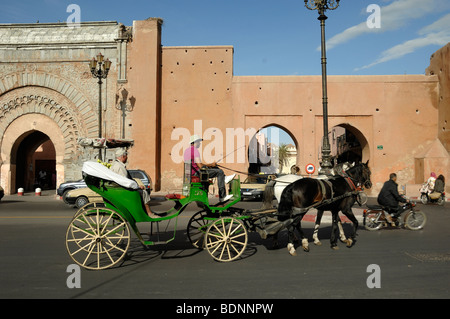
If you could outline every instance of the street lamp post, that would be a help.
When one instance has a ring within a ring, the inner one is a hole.
[[[107,58],[104,62],[104,57],[100,52],[96,57],[91,60],[89,64],[91,72],[94,78],[98,78],[99,90],[98,115],[99,130],[98,137],[102,139],[102,93],[101,88],[103,83],[102,79],[106,79],[111,66],[111,61]],[[101,149],[100,147],[99,152],[99,159],[102,160]]]
[[[128,92],[126,89],[122,89],[120,93],[122,97],[118,102],[115,108],[122,111],[122,138],[125,138],[125,126],[126,112],[130,112],[133,111],[134,106],[135,102],[136,99],[132,96],[133,97],[128,98]],[[131,103],[127,104],[127,99]]]
[[[321,31],[321,50],[322,72],[323,113],[323,128],[324,132],[322,150],[322,155],[321,172],[326,175],[330,175],[333,165],[331,161],[331,152],[328,134],[328,108],[327,85],[326,52],[325,29],[325,20],[328,18],[325,14],[326,10],[335,10],[339,5],[340,0],[304,0],[306,7],[310,10],[318,10],[319,15],[318,20],[320,21]]]

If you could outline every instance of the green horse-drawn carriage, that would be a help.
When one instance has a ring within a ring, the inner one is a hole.
[[[127,253],[131,238],[131,230],[135,233],[142,244],[146,246],[170,242],[175,236],[175,231],[172,238],[164,242],[157,242],[145,240],[138,230],[137,223],[146,222],[156,222],[178,218],[189,203],[196,202],[202,210],[193,215],[189,222],[187,231],[189,239],[195,248],[204,248],[215,259],[219,261],[230,261],[239,257],[245,250],[247,243],[248,235],[247,231],[248,225],[245,221],[251,219],[252,215],[245,214],[244,210],[231,207],[240,200],[240,183],[239,178],[232,180],[230,184],[230,191],[233,196],[230,201],[221,205],[210,205],[208,198],[209,181],[207,176],[193,177],[185,177],[189,183],[189,194],[171,194],[166,196],[168,200],[173,201],[174,207],[157,218],[151,218],[147,215],[139,193],[137,183],[112,172],[102,164],[95,162],[85,162],[83,166],[83,176],[88,187],[103,197],[104,203],[94,203],[88,204],[77,211],[68,227],[66,235],[66,245],[68,253],[75,262],[84,268],[97,270],[111,267],[119,263]]]
[[[200,176],[190,176],[191,168],[189,163],[185,164],[183,194],[170,194],[165,197],[175,205],[169,211],[159,214],[159,218],[151,218],[147,214],[141,198],[138,183],[115,173],[99,162],[88,161],[83,164],[83,177],[88,187],[103,197],[103,203],[89,203],[76,212],[67,229],[66,236],[66,248],[71,258],[83,268],[97,270],[109,268],[122,261],[128,252],[133,231],[143,246],[168,243],[175,238],[178,217],[189,204],[195,202],[201,209],[190,218],[187,227],[187,236],[194,247],[207,250],[215,260],[225,262],[239,258],[246,249],[248,238],[248,231],[257,231],[264,236],[275,233],[286,225],[280,225],[275,216],[276,209],[250,211],[232,206],[241,201],[240,182],[239,176],[232,180],[229,186],[229,193],[233,195],[229,201],[213,205],[209,204],[208,191],[211,182],[207,174],[201,171]],[[143,238],[137,226],[138,223],[154,223],[172,219],[176,221],[173,236],[165,241],[150,241]],[[104,148],[130,147],[134,144],[132,140],[81,139],[77,142],[84,147]]]

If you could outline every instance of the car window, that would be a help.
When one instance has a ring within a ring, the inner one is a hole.
[[[141,172],[137,171],[130,171],[131,176],[134,178],[144,179],[145,177]]]
[[[267,177],[265,176],[248,176],[244,182],[244,184],[266,184],[267,182]]]

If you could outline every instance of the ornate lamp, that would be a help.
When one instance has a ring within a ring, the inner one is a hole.
[[[104,56],[100,53],[88,63],[93,77],[98,79],[99,89],[98,115],[99,131],[98,137],[102,139],[102,101],[101,92],[102,79],[106,79],[111,66],[111,61],[107,58],[104,62]],[[102,160],[101,149],[99,151],[99,159]]]

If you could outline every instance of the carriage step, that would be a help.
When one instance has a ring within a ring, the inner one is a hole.
[[[162,218],[167,217],[168,215],[168,213],[166,212],[162,213],[155,213],[156,217],[150,217],[151,221],[154,222],[160,222]]]
[[[157,241],[153,242],[153,245],[164,245],[168,244],[171,240],[167,240],[169,241]]]
[[[154,241],[146,240],[142,241],[142,243],[143,245],[149,247],[147,246],[161,245],[165,245],[172,241],[172,239],[171,239],[167,241]]]

